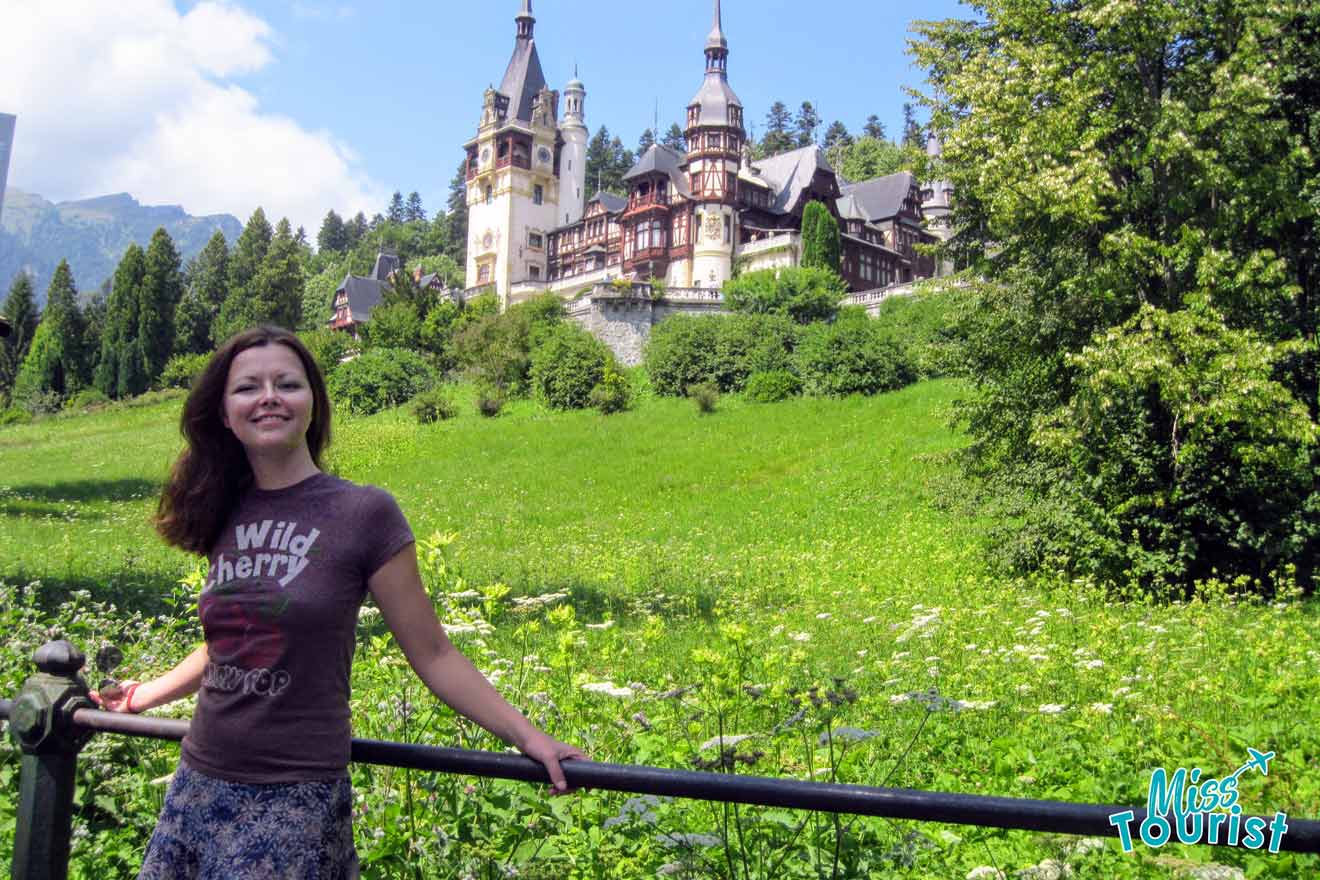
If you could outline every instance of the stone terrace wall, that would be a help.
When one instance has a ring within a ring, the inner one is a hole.
[[[675,314],[717,314],[725,311],[721,294],[717,290],[676,288],[667,290],[661,299],[652,299],[650,285],[638,283],[623,291],[611,284],[597,284],[589,294],[567,305],[567,314],[608,346],[623,365],[634,366],[641,363],[645,344],[654,325]]]

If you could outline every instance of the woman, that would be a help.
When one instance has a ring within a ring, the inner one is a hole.
[[[149,843],[140,878],[295,878],[344,880],[358,876],[351,827],[349,678],[358,610],[368,590],[415,671],[430,690],[456,710],[547,767],[555,792],[568,790],[559,762],[584,755],[540,731],[504,700],[447,638],[421,583],[411,530],[393,498],[382,490],[350,483],[321,472],[320,460],[330,436],[330,405],[323,378],[308,350],[289,332],[264,326],[234,336],[214,354],[183,407],[182,428],[188,445],[175,464],[159,503],[155,526],[170,544],[209,556],[209,573],[198,606],[206,642],[173,669],[151,682],[126,681],[92,696],[107,710],[137,713],[199,691],[196,709],[157,828]]]

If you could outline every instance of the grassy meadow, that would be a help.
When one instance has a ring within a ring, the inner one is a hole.
[[[1249,746],[1278,752],[1267,777],[1242,776],[1242,804],[1248,812],[1320,818],[1320,672],[1316,605],[1287,597],[1269,604],[1218,593],[1180,604],[1122,601],[1084,586],[1013,582],[985,572],[978,551],[984,530],[951,457],[961,441],[949,421],[959,384],[935,380],[880,397],[753,404],[730,397],[704,417],[688,401],[645,397],[632,411],[606,418],[593,412],[549,413],[523,400],[487,421],[465,403],[457,420],[419,427],[405,410],[337,422],[328,468],[345,477],[389,488],[414,526],[427,587],[457,643],[517,706],[598,760],[1006,796],[1143,805],[1152,768],[1197,767],[1216,777],[1239,767]],[[1291,877],[1314,875],[1318,859],[1172,845],[1123,855],[1115,841],[731,807],[593,792],[553,800],[525,785],[354,766],[358,844],[366,877],[726,878]],[[7,632],[0,693],[16,693],[34,646],[60,633],[88,648],[113,640],[125,649],[122,676],[144,678],[168,668],[200,638],[190,610],[198,563],[162,545],[148,525],[155,492],[179,446],[177,396],[0,430],[0,621]],[[133,877],[178,747],[102,736],[82,753],[74,876]],[[362,613],[353,701],[358,736],[485,748],[499,745],[423,694],[370,607]],[[7,740],[0,754],[0,782],[17,795],[17,758]],[[0,800],[0,836],[12,835],[14,797]]]

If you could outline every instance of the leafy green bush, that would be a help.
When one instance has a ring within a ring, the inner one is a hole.
[[[794,374],[785,369],[754,373],[750,376],[746,384],[745,393],[749,400],[764,403],[777,402],[800,394],[802,389],[802,381]]]
[[[433,388],[418,395],[411,401],[411,409],[419,424],[429,424],[454,418],[457,414],[457,409],[447,394],[441,388]]]
[[[507,396],[521,396],[527,393],[532,351],[563,319],[563,302],[550,293],[511,306],[503,314],[487,314],[468,321],[466,312],[453,332],[453,350],[456,362],[465,368],[478,381],[498,388]]]
[[[771,314],[784,315],[801,324],[832,320],[838,311],[840,302],[847,292],[846,284],[837,272],[818,267],[789,267],[778,269],[760,270],[743,274],[724,285],[723,294],[725,302],[732,311],[753,314]]]
[[[171,357],[164,367],[157,383],[160,388],[191,388],[194,379],[202,372],[210,358],[209,354],[182,354]]]
[[[644,354],[644,362],[656,393],[668,396],[683,396],[688,386],[710,380],[716,373],[715,353],[718,334],[717,318],[680,314],[667,319],[652,329]]]
[[[627,410],[632,401],[632,389],[628,378],[617,370],[612,363],[606,366],[600,383],[593,388],[588,399],[588,405],[607,415]]]
[[[363,339],[367,348],[377,347],[418,350],[421,346],[423,322],[416,304],[408,301],[383,302],[372,309],[370,319],[362,328]]]
[[[592,390],[602,381],[606,367],[613,361],[612,353],[602,342],[574,323],[559,323],[531,354],[530,383],[538,400],[552,409],[578,409],[587,407]]]
[[[932,378],[957,374],[961,366],[965,336],[959,321],[959,316],[967,297],[961,288],[948,287],[906,295],[891,296],[880,304],[875,320],[882,336],[897,345],[918,378]]]
[[[709,414],[715,412],[720,396],[719,390],[713,383],[703,382],[689,386],[686,390],[687,396],[693,400],[700,414]]]
[[[112,403],[111,399],[98,389],[94,388],[86,388],[70,396],[64,403],[64,411],[87,411],[104,407]]]
[[[806,394],[814,396],[844,396],[852,394],[871,394],[897,388],[911,381],[911,373],[896,346],[882,337],[877,327],[864,314],[859,318],[848,314],[832,324],[819,324],[806,328],[793,357]]]
[[[1026,508],[1007,547],[1019,554],[1013,561],[1025,568],[1045,567],[1114,584],[1185,591],[1198,581],[1243,579],[1268,591],[1288,581],[1287,566],[1296,562],[1316,524],[1305,513],[1314,502],[1312,462],[1318,440],[1304,404],[1276,379],[1287,348],[1271,346],[1250,330],[1234,330],[1210,309],[1169,312],[1146,306],[1132,319],[1095,337],[1091,345],[1067,359],[1076,372],[1072,398],[1037,425],[1032,440],[1043,460],[1032,495],[1040,500]]]
[[[327,379],[336,371],[345,357],[358,346],[356,340],[346,332],[324,329],[300,332],[299,338],[307,348]]]
[[[401,349],[377,348],[368,350],[356,358],[341,365],[330,377],[328,383],[330,394],[336,404],[349,412],[362,415],[372,414],[403,403],[434,385],[437,376],[418,352]]]
[[[797,329],[787,317],[768,314],[744,314],[717,316],[679,315],[669,318],[653,329],[644,357],[647,370],[657,394],[679,396],[685,394],[688,386],[708,381],[724,392],[740,392],[751,373],[791,368],[791,352],[796,344]]]

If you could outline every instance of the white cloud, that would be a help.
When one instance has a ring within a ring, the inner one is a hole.
[[[312,131],[290,118],[263,110],[256,96],[228,78],[256,71],[272,63],[273,32],[267,23],[232,3],[204,0],[183,14],[172,0],[63,0],[45,3],[0,0],[0,16],[5,22],[6,57],[0,83],[0,110],[19,115],[9,183],[54,199],[74,199],[126,190],[147,204],[181,204],[192,214],[227,212],[244,219],[259,204],[273,217],[287,216],[314,234],[326,209],[373,212],[389,194],[358,165],[354,152],[327,130]]]

